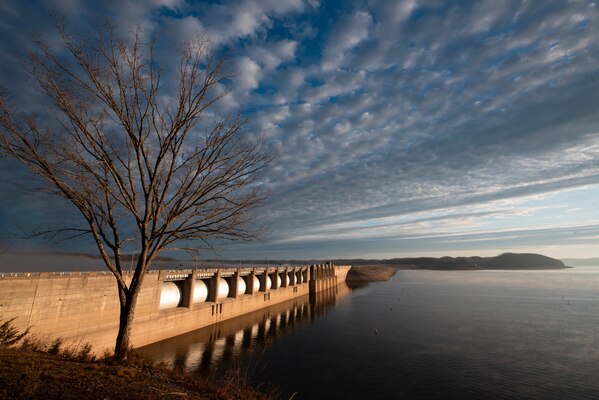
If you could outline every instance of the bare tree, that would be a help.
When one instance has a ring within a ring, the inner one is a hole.
[[[48,115],[23,114],[9,104],[5,94],[0,94],[0,149],[4,155],[18,160],[46,181],[52,191],[74,205],[85,221],[85,229],[72,231],[72,235],[90,234],[108,268],[116,279],[120,304],[120,322],[115,347],[115,358],[126,357],[137,298],[146,272],[159,253],[166,250],[189,249],[208,244],[212,238],[246,240],[254,237],[248,226],[254,207],[263,199],[258,191],[257,173],[269,163],[270,156],[263,142],[243,129],[245,125],[239,114],[222,116],[215,111],[214,104],[223,97],[223,83],[228,79],[222,58],[215,57],[201,37],[191,40],[183,47],[173,65],[161,64],[155,55],[155,41],[146,43],[138,32],[125,38],[120,37],[109,27],[95,36],[85,39],[73,35],[59,26],[65,48],[57,52],[41,40],[37,40],[25,66],[40,91],[50,103]],[[130,240],[139,254],[132,275],[127,275],[122,253]],[[165,70],[175,68],[177,77],[167,81]]]

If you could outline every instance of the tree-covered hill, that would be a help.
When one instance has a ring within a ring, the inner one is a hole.
[[[456,270],[499,269],[507,270],[524,269],[556,269],[567,268],[562,261],[539,254],[527,253],[505,253],[500,255],[492,257],[443,257],[439,258],[429,257],[407,258],[397,258],[382,260],[364,260],[360,259],[352,260],[345,259],[333,260],[334,264],[348,264],[353,266],[382,264],[415,269]]]

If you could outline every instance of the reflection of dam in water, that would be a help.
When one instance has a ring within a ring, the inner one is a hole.
[[[311,295],[306,295],[194,331],[142,347],[137,351],[151,357],[155,360],[165,362],[175,367],[206,374],[212,373],[221,374],[230,366],[256,361],[261,351],[268,345],[305,322],[322,317],[335,306],[337,302],[349,294],[350,290],[344,282],[334,287]]]

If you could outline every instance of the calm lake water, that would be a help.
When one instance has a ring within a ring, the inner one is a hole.
[[[342,285],[335,291],[312,302],[306,297],[142,348],[141,352],[199,374],[218,376],[231,368],[249,374],[256,385],[277,387],[282,398],[313,399],[599,399],[599,267],[578,267],[572,269],[553,271],[400,271],[389,281],[352,289]]]

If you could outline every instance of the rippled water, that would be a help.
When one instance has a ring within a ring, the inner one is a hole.
[[[579,267],[573,269],[552,271],[400,271],[388,282],[371,284],[351,290],[344,287],[313,302],[303,298],[139,349],[154,357],[202,374],[223,374],[227,369],[250,366],[256,385],[269,383],[279,388],[283,398],[306,399],[462,399],[466,398],[519,399],[598,399],[599,393],[599,267]]]

